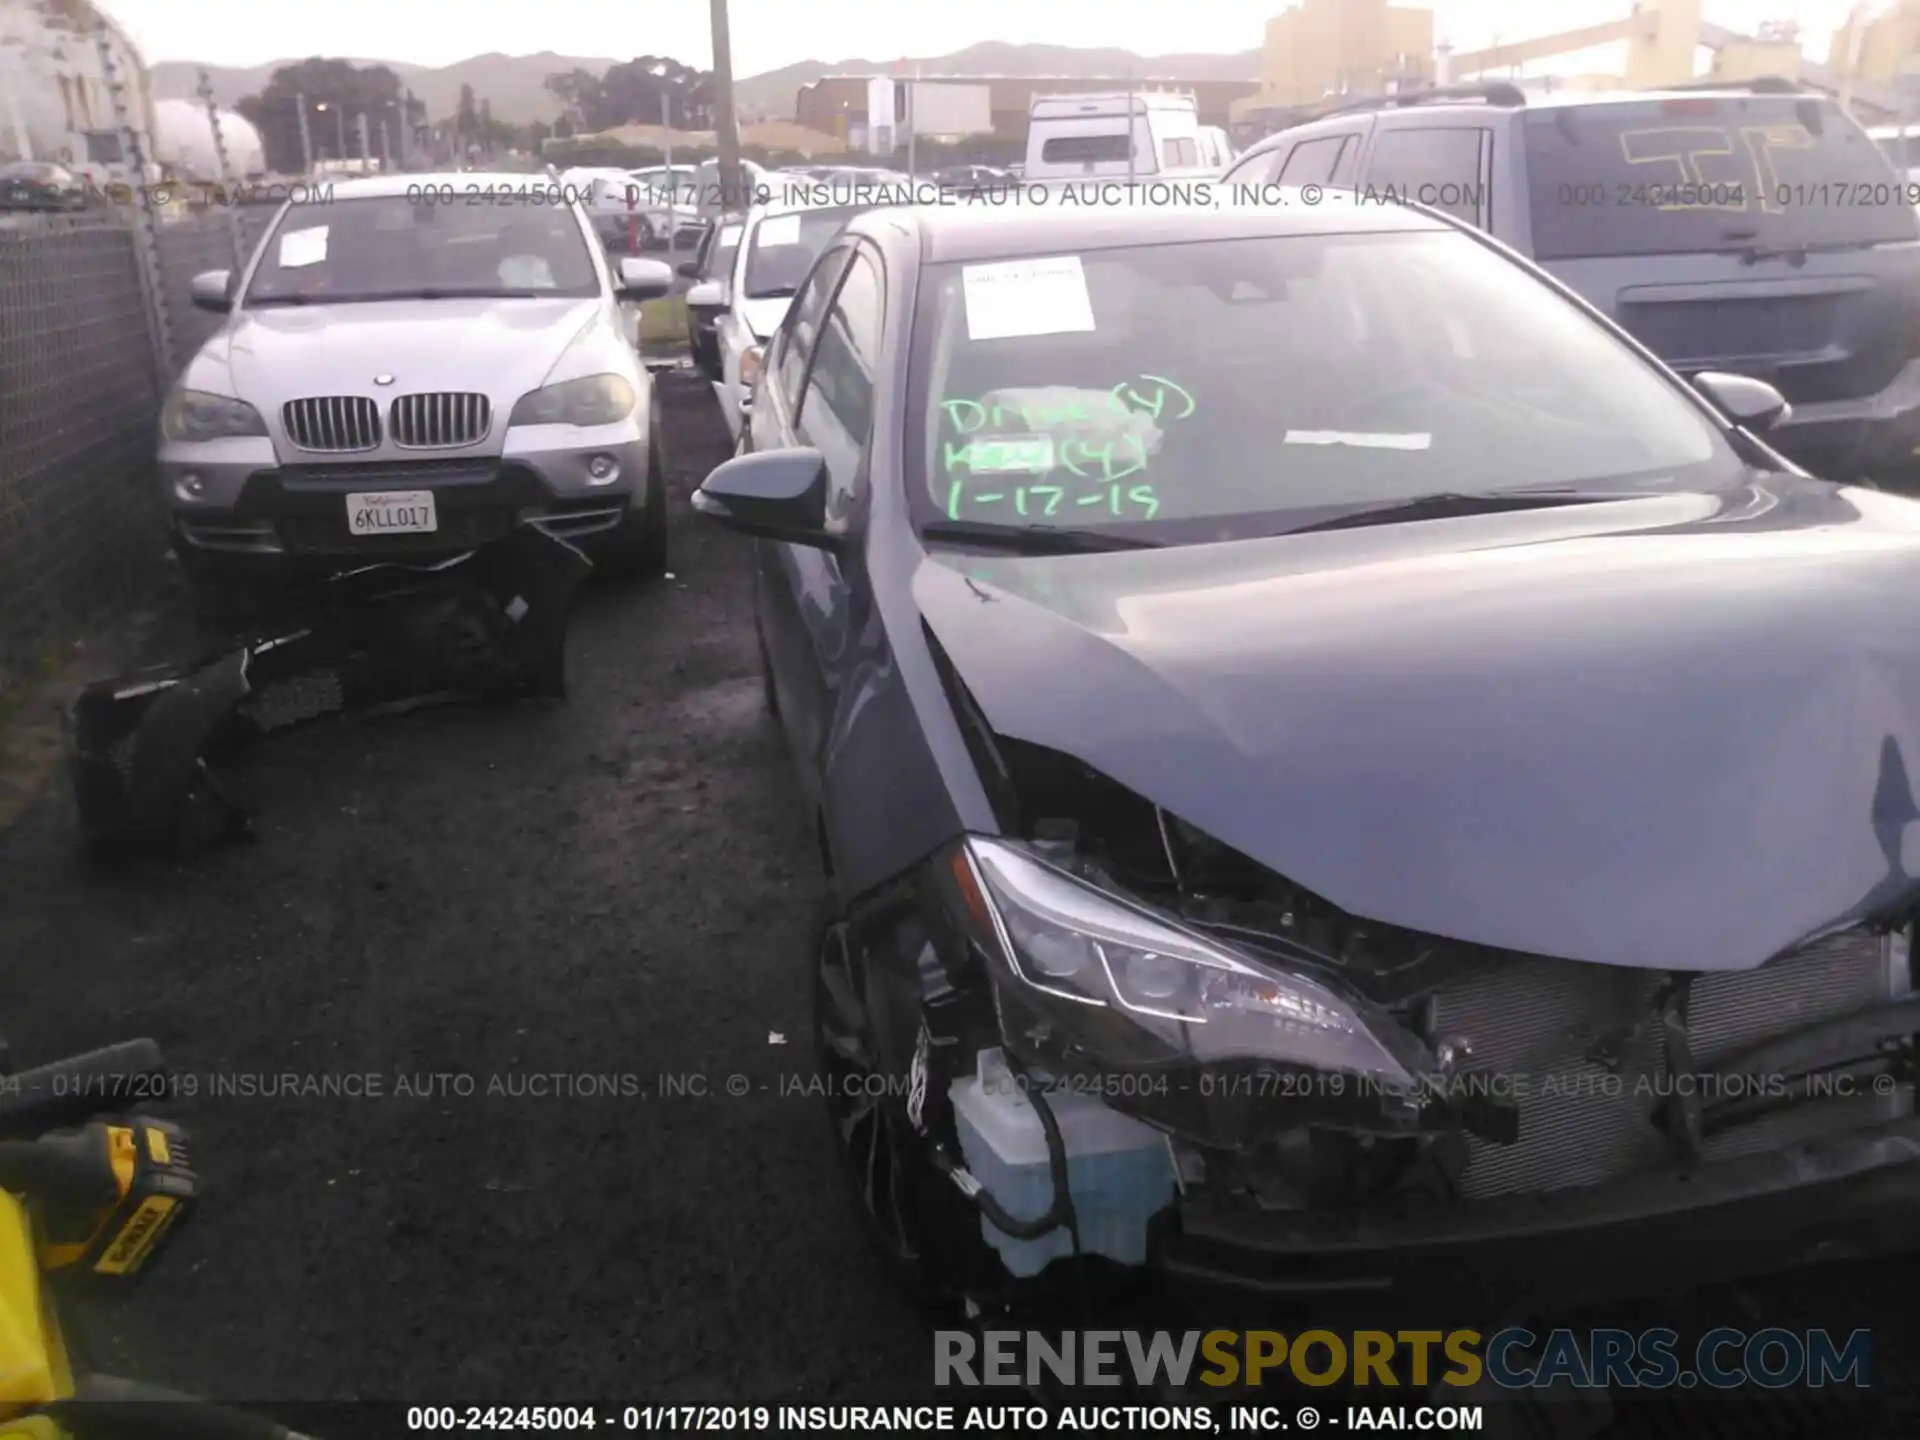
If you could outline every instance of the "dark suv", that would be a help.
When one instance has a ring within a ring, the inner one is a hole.
[[[1739,87],[1617,94],[1529,94],[1507,84],[1446,88],[1358,102],[1268,137],[1243,155],[1225,177],[1231,194],[1316,184],[1369,198],[1423,202],[1477,225],[1546,269],[1684,373],[1714,370],[1764,378],[1785,393],[1793,411],[1768,437],[1797,462],[1833,479],[1906,471],[1920,440],[1920,198],[1858,125],[1827,97],[1779,79]]]

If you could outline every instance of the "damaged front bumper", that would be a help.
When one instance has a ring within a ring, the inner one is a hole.
[[[85,843],[98,856],[153,852],[177,856],[246,833],[246,817],[218,780],[215,767],[262,738],[323,718],[445,701],[565,697],[565,638],[573,595],[593,565],[579,550],[533,527],[521,527],[500,541],[433,566],[375,565],[332,576],[289,602],[281,615],[235,647],[188,663],[153,667],[88,686],[63,717],[67,761]]]
[[[1535,1297],[1559,1307],[1743,1278],[1824,1260],[1920,1249],[1920,1119],[1910,1118],[1791,1149],[1581,1189],[1478,1201],[1465,1205],[1321,1214],[1233,1211],[1196,1197],[1179,1204],[1177,1222],[1156,1246],[1154,1266],[1177,1295],[1205,1306],[1209,1315],[1289,1301],[1484,1294],[1514,1305]]]

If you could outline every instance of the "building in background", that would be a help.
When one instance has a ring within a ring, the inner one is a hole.
[[[102,69],[93,26],[104,17],[118,78],[125,84],[128,109],[144,148],[149,148],[156,124],[145,62],[123,31],[84,0],[0,0],[0,160],[30,160],[57,163],[98,182],[125,179],[122,138]]]
[[[888,93],[894,101],[893,146],[881,149],[883,154],[905,143],[906,87],[918,83],[923,100],[915,129],[925,137],[944,133],[938,127],[977,123],[983,99],[989,136],[1008,143],[1024,142],[1031,100],[1036,95],[1110,93],[1131,87],[1141,91],[1179,91],[1195,95],[1201,125],[1225,126],[1233,103],[1258,91],[1258,81],[1190,80],[1164,76],[983,76],[925,75],[917,77],[853,74],[825,76],[800,88],[794,118],[802,126],[834,136],[865,149],[874,149],[870,116],[877,98],[884,118]]]
[[[1267,22],[1262,53],[1258,104],[1284,106],[1311,104],[1333,94],[1378,95],[1396,87],[1432,81],[1435,40],[1434,18],[1432,10],[1389,4],[1387,0],[1304,0]]]

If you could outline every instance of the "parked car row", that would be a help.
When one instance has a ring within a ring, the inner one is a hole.
[[[1912,943],[1920,886],[1908,852],[1920,716],[1920,501],[1815,477],[1771,441],[1863,459],[1910,444],[1920,241],[1912,208],[1785,205],[1817,181],[1891,181],[1885,158],[1831,101],[1737,90],[1542,103],[1494,91],[1356,108],[1259,143],[1234,169],[1253,191],[1218,206],[930,207],[730,216],[689,272],[717,339],[705,352],[741,448],[700,486],[695,509],[749,540],[766,703],[785,734],[826,873],[808,950],[818,1062],[851,1195],[876,1247],[915,1296],[1000,1317],[1056,1294],[1060,1276],[1213,1324],[1263,1324],[1278,1306],[1422,1295],[1508,1317],[1808,1263],[1830,1252],[1912,1253],[1920,1177]],[[816,254],[762,272],[769,231]]]

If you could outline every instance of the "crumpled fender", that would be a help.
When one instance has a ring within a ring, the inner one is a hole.
[[[432,566],[376,565],[335,575],[283,603],[279,611],[236,648],[183,664],[150,667],[85,687],[63,717],[66,755],[85,843],[98,856],[156,853],[177,857],[250,833],[246,814],[221,785],[215,768],[261,739],[323,718],[452,702],[566,698],[565,641],[572,600],[593,563],[576,548],[528,525],[499,542]]]

